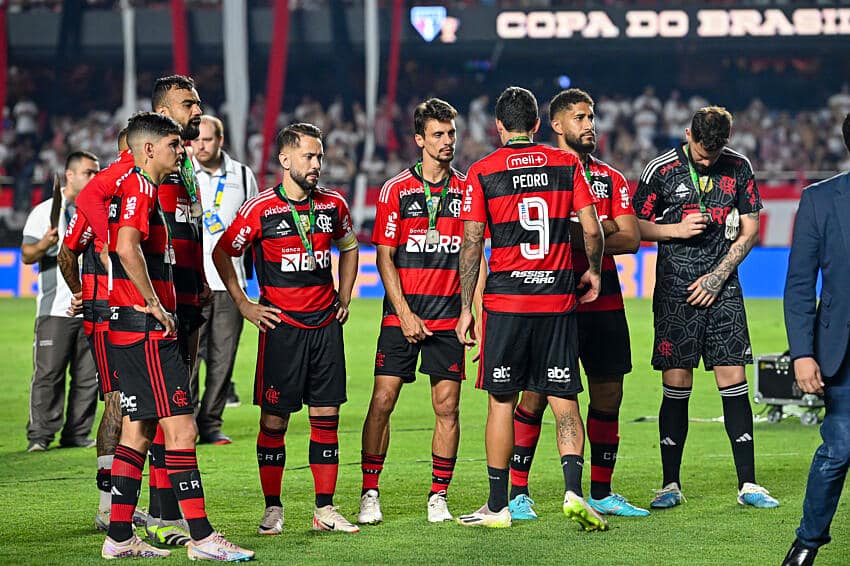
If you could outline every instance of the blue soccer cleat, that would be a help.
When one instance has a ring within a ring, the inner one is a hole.
[[[534,520],[539,517],[533,509],[534,502],[527,494],[521,494],[513,498],[509,503],[509,508],[512,520]]]
[[[651,513],[646,509],[640,508],[630,503],[626,498],[621,495],[612,493],[608,496],[598,500],[591,498],[588,499],[588,504],[601,514],[622,516],[629,517],[640,517],[647,516]]]
[[[775,498],[771,497],[766,489],[757,484],[746,482],[739,492],[737,500],[739,504],[752,506],[756,508],[774,508],[779,506],[779,502]]]

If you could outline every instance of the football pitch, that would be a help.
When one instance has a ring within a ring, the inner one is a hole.
[[[563,482],[550,413],[546,418],[529,485],[540,520],[517,523],[510,529],[466,529],[451,523],[432,525],[426,522],[426,499],[430,483],[430,446],[433,417],[426,377],[404,388],[392,421],[392,440],[380,485],[384,524],[362,527],[360,534],[315,533],[310,530],[314,488],[307,460],[309,429],[305,410],[292,417],[287,435],[287,464],[282,491],[287,524],[281,537],[259,537],[255,531],[264,509],[254,452],[259,410],[250,404],[257,342],[257,329],[245,324],[234,376],[243,406],[225,409],[223,431],[235,440],[228,446],[199,446],[198,454],[211,522],[235,542],[256,551],[258,561],[271,564],[527,564],[550,563],[603,564],[779,564],[792,541],[798,524],[809,461],[819,441],[818,428],[802,426],[794,416],[772,425],[762,416],[755,425],[757,480],[782,502],[780,508],[758,510],[737,505],[735,473],[728,439],[721,421],[721,402],[712,376],[698,369],[690,405],[691,420],[682,474],[686,504],[642,518],[611,517],[609,532],[585,533],[562,515]],[[98,564],[103,535],[93,529],[97,499],[95,449],[51,449],[45,453],[27,454],[25,437],[35,303],[30,299],[0,299],[0,352],[5,368],[0,377],[0,564]],[[653,332],[650,301],[629,299],[626,306],[631,330],[634,371],[627,377],[621,415],[619,460],[614,477],[614,489],[638,505],[646,506],[662,480],[656,418],[661,397],[660,375],[648,365]],[[356,300],[345,328],[349,402],[342,407],[340,423],[340,474],[335,502],[349,519],[355,520],[360,494],[360,432],[371,392],[373,360],[381,307],[380,300]],[[449,508],[455,515],[475,510],[487,500],[487,483],[483,439],[488,396],[474,388],[474,370],[471,365],[462,391],[460,447],[455,475],[449,493]],[[752,300],[747,305],[754,355],[783,351],[786,346],[780,301]],[[834,542],[822,549],[817,564],[847,564],[850,560],[850,505],[845,497],[832,524]],[[186,553],[178,550],[167,563],[187,563]],[[589,492],[589,447],[584,474],[585,492]],[[147,507],[146,478],[140,504]],[[586,395],[582,395],[582,414],[586,414]],[[757,416],[765,408],[754,404]]]

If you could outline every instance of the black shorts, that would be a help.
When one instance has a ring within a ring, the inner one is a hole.
[[[435,331],[433,335],[420,342],[412,344],[405,339],[400,327],[392,326],[383,326],[378,339],[374,374],[400,377],[407,384],[415,381],[416,363],[421,351],[421,363],[419,371],[436,379],[446,379],[461,382],[464,378],[465,348],[458,340],[455,331]]]
[[[701,357],[706,370],[710,370],[715,366],[739,366],[753,363],[743,298],[738,284],[731,285],[727,284],[715,302],[709,308],[695,308],[687,304],[685,298],[666,298],[655,295],[653,302],[655,335],[652,359],[652,365],[657,370],[676,368],[697,368]]]
[[[88,341],[96,366],[101,399],[105,394],[119,391],[119,386],[116,372],[115,372],[111,358],[111,346],[107,338],[108,334],[108,324],[105,324],[102,330],[96,325],[92,333],[87,336]]]
[[[481,356],[476,387],[497,395],[517,393],[526,390],[546,395],[570,397],[582,391],[577,352],[578,348],[576,315],[572,314],[553,316],[523,316],[485,312],[482,319]]]
[[[346,402],[346,375],[342,328],[338,320],[334,319],[329,325],[320,328],[302,329],[283,322],[259,335],[258,356],[255,380],[254,404],[270,413],[283,416],[300,410],[304,404],[316,407],[329,407],[338,406]]]
[[[179,352],[177,339],[156,339],[150,338],[129,346],[110,344],[112,359],[119,383],[121,398],[122,413],[133,421],[144,420],[155,420],[167,417],[194,413],[194,404],[189,386],[189,370]]]
[[[589,381],[603,381],[607,378],[620,377],[632,370],[629,330],[624,310],[584,312],[577,313],[578,329],[578,351],[583,370]]]

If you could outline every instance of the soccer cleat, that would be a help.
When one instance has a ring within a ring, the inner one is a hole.
[[[563,509],[564,514],[572,520],[580,524],[585,531],[604,531],[608,529],[608,522],[598,513],[581,497],[571,491],[567,491],[564,498]]]
[[[160,544],[171,546],[186,546],[191,539],[188,528],[188,525],[184,519],[169,521],[159,519],[151,531],[146,525],[146,532],[149,538]]]
[[[284,512],[282,506],[270,506],[265,509],[263,517],[258,529],[258,534],[263,535],[277,535],[282,533],[284,522]]]
[[[357,516],[357,522],[361,524],[377,524],[383,521],[383,516],[380,506],[379,493],[375,490],[369,489],[361,498],[359,512]]]
[[[110,520],[111,511],[104,511],[98,510],[95,517],[95,521],[94,521],[96,530],[105,532],[108,531]]]
[[[350,533],[357,533],[360,529],[342,516],[339,512],[337,507],[330,505],[320,507],[314,509],[312,529],[319,531],[334,531]]]
[[[151,519],[148,513],[143,509],[137,507],[134,511],[132,521],[134,526],[138,527],[142,527],[146,526],[147,522]]]
[[[520,494],[513,498],[509,503],[509,509],[512,520],[534,520],[538,518],[538,516],[532,507],[536,504],[527,494]]]
[[[109,537],[106,538],[102,547],[101,554],[102,558],[107,559],[132,558],[164,558],[170,556],[170,551],[157,548],[145,542],[135,535],[126,541],[118,543]]]
[[[650,504],[650,508],[662,509],[669,508],[680,505],[682,502],[686,501],[677,483],[671,482],[666,485],[660,490],[655,490],[655,496]]]
[[[749,505],[758,508],[774,508],[779,506],[779,501],[770,496],[768,491],[760,485],[753,483],[745,482],[738,494],[738,503],[742,505]]]
[[[191,540],[187,546],[187,555],[190,560],[210,560],[230,562],[240,562],[249,561],[254,558],[254,552],[243,548],[225,539],[223,533],[213,532],[211,535],[199,541],[195,541]]]
[[[598,500],[593,499],[592,497],[588,499],[588,504],[600,514],[613,515],[629,517],[641,517],[650,515],[650,511],[638,507],[632,504],[621,495],[613,493],[606,497]]]
[[[505,528],[510,527],[512,523],[510,512],[508,506],[496,513],[492,512],[486,504],[477,511],[467,515],[463,515],[456,518],[456,522],[461,525],[471,527],[479,526],[493,528]]]
[[[451,521],[453,517],[449,511],[447,505],[446,493],[443,491],[432,495],[429,497],[427,506],[428,516],[428,521],[431,523],[435,523],[447,521]]]

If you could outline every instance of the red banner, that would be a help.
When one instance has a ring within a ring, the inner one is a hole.
[[[172,29],[172,46],[174,69],[175,74],[184,75],[188,76],[190,72],[189,57],[189,32],[187,20],[187,14],[184,0],[171,0],[170,5]]]
[[[272,24],[273,38],[269,58],[267,77],[265,114],[263,128],[263,149],[258,182],[263,186],[266,172],[270,149],[276,133],[277,119],[285,91],[289,22],[289,11],[288,0],[275,0],[273,8],[273,20]]]

